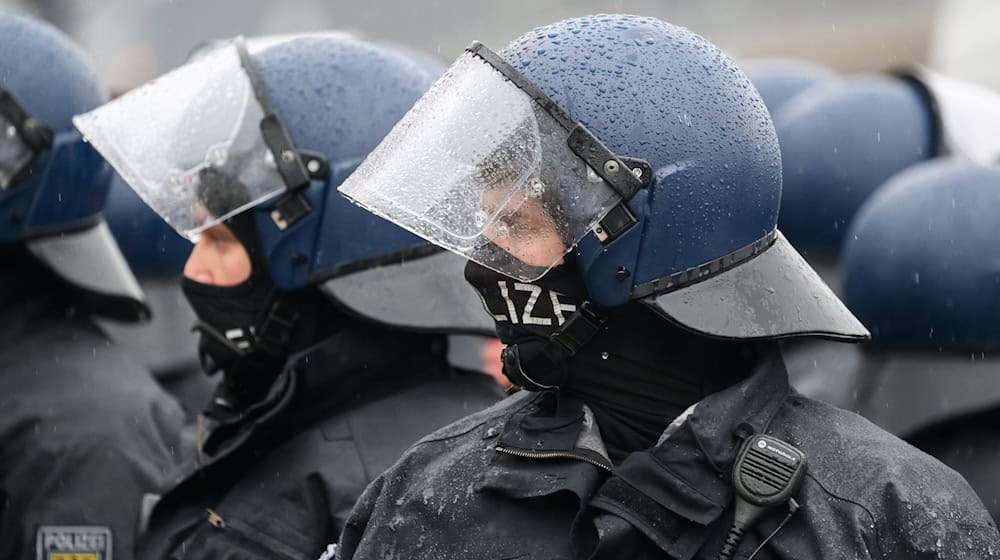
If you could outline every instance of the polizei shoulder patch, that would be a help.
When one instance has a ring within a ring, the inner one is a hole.
[[[36,538],[36,560],[112,560],[112,532],[108,527],[100,526],[41,526],[38,530]]]

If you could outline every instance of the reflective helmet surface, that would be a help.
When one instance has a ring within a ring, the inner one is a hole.
[[[838,255],[851,218],[868,196],[891,176],[938,153],[935,120],[927,99],[915,85],[891,76],[868,76],[844,80],[814,88],[797,97],[776,114],[775,124],[781,144],[784,179],[779,225],[794,245],[809,255]]]
[[[690,31],[653,18],[624,15],[594,15],[562,21],[524,34],[496,54],[481,43],[473,43],[339,190],[356,203],[492,271],[526,282],[538,280],[572,250],[591,303],[606,308],[640,300],[668,319],[707,336],[746,339],[809,335],[851,338],[867,336],[865,330],[775,229],[781,192],[781,165],[777,139],[767,109],[745,75],[717,48]]]
[[[0,92],[16,102],[27,116],[52,131],[51,144],[37,152],[24,172],[10,185],[0,191],[0,244],[24,243],[35,256],[92,300],[93,311],[123,319],[138,319],[147,315],[140,290],[101,218],[111,175],[107,165],[73,128],[72,116],[95,108],[106,101],[106,95],[93,67],[82,51],[63,34],[49,24],[31,18],[0,12]],[[10,142],[15,127],[5,127],[0,143]]]
[[[460,260],[445,252],[429,255],[430,246],[424,240],[360,209],[337,194],[336,190],[445,69],[421,52],[417,55],[398,46],[382,46],[351,39],[309,37],[280,44],[255,55],[256,63],[277,110],[299,149],[324,153],[331,167],[330,179],[308,190],[320,211],[315,217],[316,223],[294,231],[278,232],[265,205],[257,210],[258,223],[273,279],[280,287],[295,288],[325,280],[324,290],[354,312],[391,324],[452,332],[492,333],[494,327],[482,317],[477,297],[462,280]],[[310,255],[305,265],[299,264],[298,255]]]
[[[590,296],[601,305],[615,305],[641,298],[670,319],[700,333],[729,338],[770,338],[801,334],[864,336],[864,330],[781,237],[758,256],[746,259],[745,253],[775,231],[782,188],[782,170],[776,133],[765,105],[743,72],[714,45],[686,29],[652,18],[621,15],[598,15],[563,21],[525,34],[501,51],[503,57],[616,153],[647,160],[654,169],[654,183],[628,202],[640,223],[605,247],[593,236],[584,237],[577,250]],[[719,265],[742,250],[745,261],[720,273]]]
[[[424,241],[351,205],[333,192],[429,86],[440,72],[393,49],[333,34],[308,35],[249,41],[248,55],[239,54],[238,42],[228,42],[199,56],[182,67],[76,120],[78,125],[136,191],[179,231],[191,237],[192,188],[167,204],[176,185],[151,172],[146,162],[175,158],[153,170],[160,173],[176,161],[186,165],[203,157],[199,172],[255,168],[262,172],[224,179],[229,190],[242,192],[243,200],[222,200],[224,211],[209,210],[210,214],[252,212],[266,269],[275,286],[286,292],[320,284],[334,299],[363,316],[399,326],[437,330],[487,332],[491,330],[476,312],[463,312],[464,303],[441,304],[434,296],[412,297],[415,291],[479,302],[470,288],[460,286],[460,261],[434,250]],[[299,188],[293,188],[273,169],[286,153],[272,154],[262,132],[263,117],[272,111],[305,162],[322,161]],[[170,100],[177,91],[191,101],[167,107],[159,125],[167,134],[164,142],[152,131],[130,128],[139,113],[155,118],[158,105],[149,99]],[[208,153],[191,150],[203,138],[227,140],[209,145]],[[218,66],[225,75],[203,78],[200,68]],[[283,204],[292,200],[295,216],[286,220]],[[115,133],[123,129],[139,141],[123,140]],[[185,224],[168,210],[180,207]],[[449,269],[459,280],[439,279]],[[475,318],[473,325],[449,311]],[[213,103],[224,107],[229,113],[213,112]],[[202,92],[219,87],[218,95],[208,96]],[[139,142],[145,148],[128,151]]]
[[[329,162],[331,171],[328,181],[315,181],[307,192],[317,211],[292,229],[282,232],[275,228],[265,204],[258,208],[258,223],[273,279],[278,286],[287,289],[303,287],[328,271],[352,262],[423,244],[417,237],[374,220],[335,194],[334,189],[346,178],[438,76],[396,53],[362,41],[315,37],[306,37],[285,42],[254,55],[256,65],[278,113],[298,148],[323,154]],[[296,253],[309,257],[304,265],[292,264]]]
[[[996,318],[1000,310],[1000,224],[995,215],[1000,202],[1000,168],[950,160],[940,160],[919,165],[892,178],[859,212],[847,237],[843,255],[845,300],[872,332],[874,345],[885,348],[937,350],[965,352],[990,352],[1000,348],[1000,330]]]

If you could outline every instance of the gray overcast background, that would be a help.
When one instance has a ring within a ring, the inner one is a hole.
[[[607,0],[512,0],[488,2],[449,0],[284,0],[0,0],[0,8],[30,13],[45,18],[67,32],[90,52],[109,85],[117,91],[135,86],[181,63],[194,46],[206,40],[235,36],[332,29],[350,31],[364,37],[411,45],[450,60],[475,38],[497,48],[531,28],[571,16],[600,12],[621,12],[651,15],[694,29],[740,59],[769,55],[786,55],[818,61],[843,71],[874,70],[909,61],[926,61],[939,6],[952,0]]]

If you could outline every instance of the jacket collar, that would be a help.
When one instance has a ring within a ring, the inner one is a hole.
[[[266,427],[272,432],[294,431],[334,411],[399,390],[401,386],[425,382],[427,378],[449,373],[444,337],[434,335],[403,333],[365,324],[343,330],[307,349],[290,357],[264,399],[242,411],[235,411],[226,407],[224,401],[214,400],[200,417],[199,456],[217,454],[225,447],[230,449],[246,439],[236,434],[247,436]]]
[[[732,502],[731,469],[742,441],[753,434],[765,432],[790,392],[787,375],[778,351],[764,360],[751,376],[739,383],[703,399],[671,425],[654,448],[632,453],[609,475],[587,461],[544,459],[560,453],[586,455],[589,450],[580,443],[600,434],[596,425],[587,426],[586,405],[553,392],[540,393],[510,417],[494,445],[525,450],[525,457],[496,452],[484,476],[482,487],[519,499],[547,495],[566,489],[597,510],[623,518],[673,558],[691,558],[713,534],[715,524]],[[536,476],[540,468],[557,476]]]
[[[765,432],[790,391],[787,372],[780,352],[774,352],[761,363],[750,377],[735,385],[707,397],[697,404],[686,422],[696,440],[718,472],[728,472],[744,439],[754,434]]]

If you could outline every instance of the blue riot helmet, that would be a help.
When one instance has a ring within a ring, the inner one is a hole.
[[[1000,231],[994,212],[1000,202],[1000,168],[950,160],[920,165],[893,178],[864,207],[851,227],[844,253],[846,301],[873,333],[873,345],[893,349],[944,349],[959,352],[992,352],[1000,348],[1000,327],[995,320],[1000,304],[997,282],[1000,257],[995,243]]]
[[[951,158],[921,164],[890,179],[860,210],[844,247],[845,300],[872,331],[873,339],[864,356],[857,410],[959,472],[977,492],[995,519],[1000,518],[1000,496],[996,482],[996,420],[1000,397],[1000,380],[998,376],[1000,333],[995,314],[1000,310],[1000,249],[996,241],[1000,231],[995,210],[1000,202],[1000,167],[980,165]]]
[[[923,92],[913,84],[890,76],[867,76],[847,79],[810,90],[786,105],[775,117],[775,124],[782,148],[784,183],[779,223],[794,245],[810,259],[833,264],[853,215],[869,195],[889,177],[910,166],[937,155],[940,151],[936,119]]]
[[[774,115],[788,102],[797,95],[814,86],[830,82],[836,79],[836,74],[826,67],[802,60],[786,58],[764,58],[749,61],[742,66],[753,85],[757,89],[769,111]]]
[[[493,329],[480,316],[476,295],[461,280],[461,262],[403,230],[376,219],[331,192],[353,170],[437,76],[399,54],[364,42],[332,35],[313,35],[267,42],[263,48],[249,48],[239,39],[205,53],[170,73],[76,119],[77,126],[147,204],[178,232],[192,240],[215,223],[251,225],[253,239],[240,238],[251,250],[255,274],[264,274],[278,296],[318,286],[349,313],[394,327],[437,332],[488,332]],[[270,332],[287,333],[287,319],[278,300],[270,300],[249,323],[217,335],[239,331],[239,340],[230,340],[242,353],[272,343]]]
[[[1000,227],[994,213],[1000,202],[1000,168],[948,158],[920,164],[893,177],[866,202],[850,227],[843,254],[844,297],[849,306],[872,331],[873,339],[865,351],[864,377],[869,377],[864,400],[856,405],[861,412],[893,432],[905,436],[930,424],[1000,403],[1000,384],[996,376],[996,353],[1000,346],[1000,328],[995,319],[1000,309],[1000,250],[996,242]]]
[[[914,69],[906,72],[853,78],[815,88],[794,99],[776,115],[775,122],[782,149],[784,184],[780,225],[792,242],[810,258],[834,260],[839,253],[847,227],[854,214],[871,193],[890,177],[915,164],[940,155],[949,154],[986,164],[1000,158],[1000,97],[974,86],[946,78],[923,69]]]
[[[706,336],[730,339],[772,339],[806,334],[854,340],[868,333],[775,229],[781,190],[781,164],[775,131],[763,102],[744,74],[718,49],[692,32],[652,18],[624,15],[599,15],[567,20],[529,32],[497,53],[474,42],[339,190],[360,205],[485,268],[525,284],[536,280],[570,257],[586,287],[588,303],[597,308],[617,307],[637,299],[669,321]],[[562,324],[573,333],[555,337],[576,346],[593,333],[591,314],[584,305]],[[521,312],[525,324],[540,319]]]
[[[148,316],[142,293],[101,216],[111,176],[108,166],[72,127],[71,117],[101,105],[107,98],[88,59],[65,35],[44,22],[10,14],[0,14],[0,42],[4,51],[0,63],[0,239],[2,245],[22,244],[38,259],[72,287],[77,300],[95,313],[123,320],[139,320]]]

